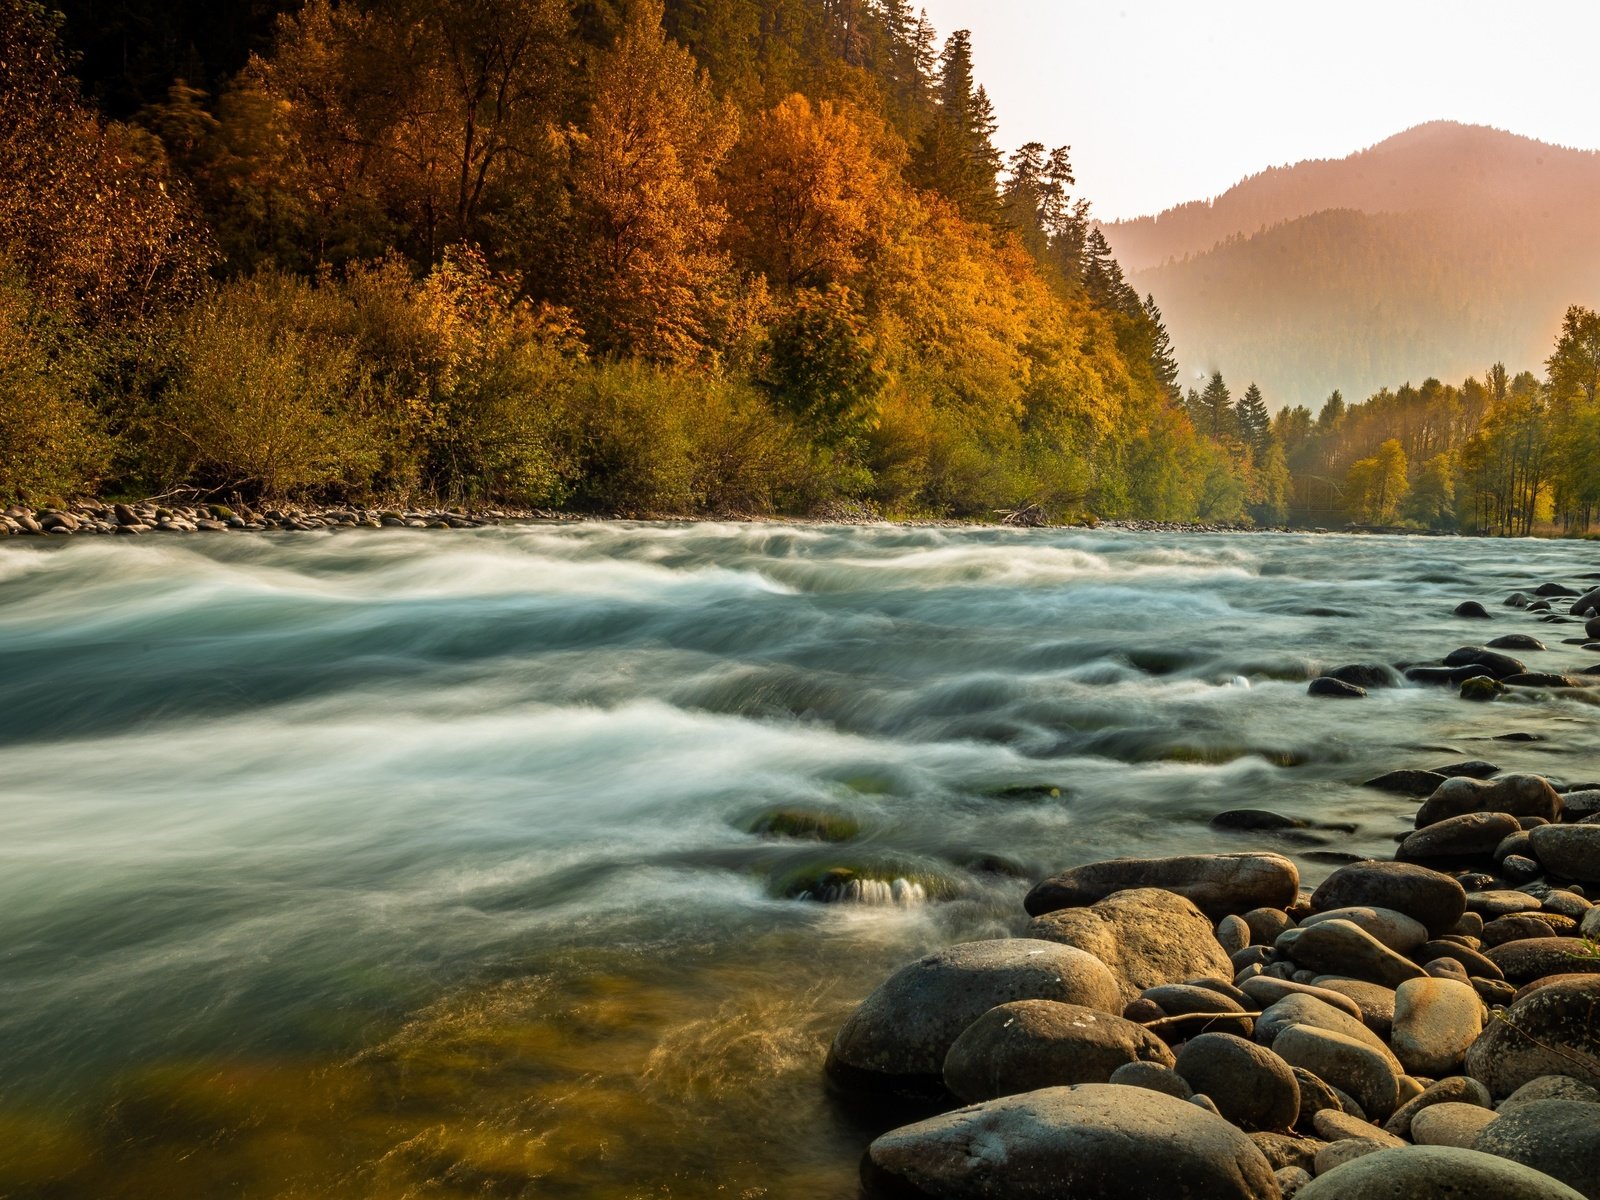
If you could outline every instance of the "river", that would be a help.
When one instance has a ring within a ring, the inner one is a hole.
[[[1563,778],[1600,774],[1600,713],[1571,699],[1470,705],[1444,690],[1396,687],[1355,702],[1308,698],[1306,679],[1341,662],[1427,660],[1499,632],[1534,632],[1552,649],[1521,655],[1540,670],[1590,666],[1600,655],[1560,643],[1582,630],[1500,607],[1509,591],[1600,570],[1593,545],[1534,541],[719,524],[570,523],[433,531],[10,540],[0,548],[0,1197],[848,1197],[868,1131],[826,1097],[819,1074],[825,1043],[850,1006],[895,966],[945,942],[1017,932],[1028,883],[1055,868],[1116,854],[1274,847],[1296,856],[1314,881],[1337,853],[1389,854],[1412,802],[1356,786],[1382,770],[1476,758]],[[1261,807],[1321,824],[1292,841],[1208,829],[1213,813]],[[836,844],[754,832],[781,810],[830,817]],[[1490,605],[1493,623],[1451,618],[1469,597]],[[1490,741],[1523,730],[1543,741]]]

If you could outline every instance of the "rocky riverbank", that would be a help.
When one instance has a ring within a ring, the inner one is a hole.
[[[1184,1196],[1238,1200],[1394,1200],[1446,1195],[1461,1200],[1600,1200],[1600,904],[1600,762],[1585,780],[1503,773],[1491,762],[1467,761],[1387,773],[1368,783],[1418,804],[1393,860],[1352,860],[1308,890],[1293,860],[1268,850],[1105,861],[1068,868],[1031,889],[1022,936],[955,945],[898,969],[862,1002],[833,1039],[825,1071],[837,1096],[883,1128],[861,1163],[868,1196],[949,1200],[1124,1200]],[[1476,701],[1559,687],[1600,695],[1600,665],[1536,678],[1509,653],[1521,634],[1455,650],[1437,664],[1353,664],[1312,682],[1311,695],[1359,698],[1375,687],[1445,684]],[[1600,639],[1600,588],[1551,583],[1534,591],[1558,623],[1583,623],[1589,639]],[[1213,826],[1237,831],[1297,824],[1268,811],[1219,813]],[[1475,601],[1456,614],[1466,620],[1492,615]],[[1513,610],[1540,602],[1520,593],[1504,601]]]
[[[137,535],[155,533],[220,533],[269,530],[304,531],[331,528],[400,528],[433,529],[472,528],[509,520],[562,518],[560,514],[535,510],[334,507],[322,508],[287,507],[236,508],[218,503],[184,505],[148,501],[131,504],[82,503],[64,508],[47,507],[36,509],[15,505],[0,511],[0,536]]]

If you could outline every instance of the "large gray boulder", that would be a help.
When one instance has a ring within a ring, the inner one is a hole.
[[[1108,1012],[1120,1010],[1118,983],[1107,967],[1092,955],[1067,945],[1029,939],[1002,939],[958,944],[925,957],[898,970],[869,995],[846,1020],[833,1041],[826,1061],[829,1075],[845,1088],[882,1089],[915,1097],[943,1093],[942,1073],[947,1054],[960,1033],[991,1008],[1018,999],[1049,999]]]
[[[1460,884],[1450,877],[1415,864],[1371,860],[1347,865],[1333,872],[1311,895],[1312,908],[1321,911],[1356,906],[1380,907],[1399,911],[1421,922],[1433,936],[1455,927],[1465,910],[1466,894]]]
[[[1281,1194],[1270,1164],[1246,1134],[1194,1104],[1147,1089],[1095,1083],[1071,1088],[1048,1088],[968,1107],[889,1132],[872,1143],[862,1169],[869,1195],[922,1196],[951,1200],[1145,1200],[1151,1197],[1204,1197],[1208,1200],[1279,1200]]]
[[[1162,1040],[1137,1023],[1095,1009],[1048,1000],[1022,1000],[994,1007],[974,1021],[954,1042],[944,1062],[944,1081],[950,1093],[970,1103],[1046,1087],[1107,1082],[1118,1068],[1137,1061],[1172,1067],[1174,1056]]]
[[[1026,936],[1076,947],[1094,955],[1107,965],[1119,981],[1124,1005],[1148,988],[1203,977],[1232,978],[1234,971],[1229,958],[1215,938],[1211,921],[1189,900],[1173,892],[1157,888],[1138,888],[1114,893],[1088,907],[1059,909],[1035,918],[1028,927]]]
[[[1543,776],[1515,774],[1483,781],[1462,777],[1448,779],[1419,807],[1414,824],[1420,829],[1452,817],[1470,813],[1487,812],[1507,813],[1516,816],[1537,816],[1553,822],[1558,820],[1562,811],[1562,798]]]
[[[1067,907],[1089,905],[1112,894],[1129,889],[1157,888],[1175,892],[1188,899],[1214,921],[1231,913],[1241,914],[1259,907],[1287,908],[1295,902],[1299,885],[1298,869],[1289,859],[1273,853],[1195,854],[1163,858],[1119,858],[1073,867],[1039,883],[1026,897],[1025,908],[1033,917]]]
[[[1537,1171],[1479,1151],[1437,1146],[1415,1146],[1377,1151],[1348,1162],[1319,1177],[1297,1193],[1297,1200],[1510,1200],[1581,1200],[1581,1193]]]
[[[1600,1200],[1600,1113],[1594,1104],[1578,1100],[1549,1099],[1533,1101],[1511,1108],[1481,1130],[1474,1148],[1530,1167],[1563,1182],[1583,1194],[1589,1200]]]
[[[1505,1009],[1501,1018],[1490,1022],[1466,1053],[1466,1072],[1487,1086],[1496,1099],[1505,1098],[1539,1076],[1566,1075],[1592,1087],[1600,1086],[1600,975],[1564,979],[1536,989]]]

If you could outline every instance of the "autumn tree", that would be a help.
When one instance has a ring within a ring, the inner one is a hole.
[[[36,298],[95,323],[141,319],[193,294],[203,277],[209,250],[181,184],[171,176],[159,143],[137,128],[104,121],[83,106],[76,83],[65,67],[58,39],[60,18],[31,0],[0,0],[0,259],[16,265]]]
[[[853,275],[883,236],[889,218],[886,210],[897,188],[900,148],[879,121],[848,104],[823,100],[815,105],[798,93],[750,121],[728,162],[726,171],[730,245],[741,260],[764,272],[773,283],[787,290],[822,287]]]
[[[859,299],[837,284],[824,290],[807,289],[797,294],[771,332],[766,366],[759,380],[777,402],[795,414],[823,446],[836,450],[870,430],[876,418],[876,401],[884,381],[877,364],[871,336],[860,311]]]
[[[727,268],[717,250],[726,214],[716,197],[717,172],[738,134],[734,110],[717,100],[691,55],[662,32],[660,0],[644,0],[632,15],[616,43],[596,60],[591,81],[592,101],[582,126],[570,133],[573,195],[581,244],[570,286],[591,344],[599,350],[637,353],[656,360],[689,360],[706,349],[715,296],[708,295]]]
[[[1345,500],[1352,519],[1362,524],[1387,525],[1395,521],[1400,505],[1409,491],[1406,456],[1399,442],[1391,439],[1379,447],[1376,454],[1352,464],[1345,479]]]
[[[1201,433],[1218,442],[1234,437],[1237,431],[1230,392],[1220,371],[1215,371],[1211,375],[1203,392],[1197,393],[1191,388],[1190,395],[1193,399],[1193,407],[1190,412],[1191,418]]]

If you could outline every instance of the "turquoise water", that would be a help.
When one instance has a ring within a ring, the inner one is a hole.
[[[1307,698],[1305,679],[1346,661],[1425,661],[1499,632],[1534,632],[1552,649],[1523,655],[1538,670],[1593,666],[1600,654],[1559,643],[1583,631],[1499,606],[1509,591],[1600,570],[1592,546],[1553,542],[1305,536],[593,523],[481,529],[5,542],[0,560],[0,1195],[848,1195],[867,1131],[830,1105],[817,1078],[824,1044],[844,1012],[890,968],[934,945],[1019,929],[1021,895],[1039,874],[1099,857],[1274,844],[1206,827],[1212,813],[1250,806],[1357,828],[1274,846],[1292,854],[1389,852],[1413,806],[1354,785],[1386,769],[1476,758],[1571,779],[1600,775],[1600,713],[1575,699],[1470,706],[1444,691],[1404,687],[1348,703]],[[749,832],[776,808],[842,816],[859,832],[836,846]],[[796,898],[833,867],[855,872],[854,904]],[[1468,597],[1491,605],[1493,623],[1451,618]],[[1531,744],[1485,740],[1521,729],[1548,738]],[[1303,856],[1310,879],[1332,866]]]

